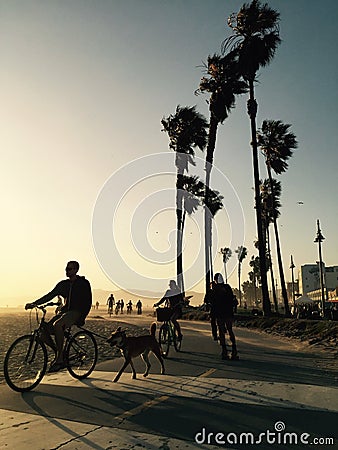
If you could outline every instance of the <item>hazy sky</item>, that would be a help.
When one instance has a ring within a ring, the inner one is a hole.
[[[0,307],[23,299],[32,300],[52,288],[63,276],[67,259],[77,259],[94,288],[113,289],[113,281],[123,287],[163,290],[175,273],[174,255],[175,235],[174,159],[168,152],[168,137],[161,130],[161,118],[175,112],[176,105],[194,105],[208,117],[206,97],[193,95],[202,75],[202,63],[208,55],[220,51],[220,44],[230,33],[226,20],[229,14],[239,9],[243,2],[238,0],[154,0],[66,1],[0,0],[0,185],[2,202]],[[299,143],[287,172],[279,177],[283,188],[280,230],[286,278],[290,279],[290,257],[292,253],[297,270],[301,264],[316,262],[319,250],[313,242],[316,231],[316,219],[320,218],[324,237],[323,255],[326,265],[338,265],[337,210],[337,127],[338,79],[337,74],[338,8],[336,0],[272,0],[268,3],[281,12],[280,31],[282,42],[271,65],[260,71],[256,94],[259,107],[257,124],[268,118],[290,123]],[[250,249],[243,273],[245,279],[256,233],[253,205],[253,178],[249,123],[245,96],[237,100],[236,109],[220,128],[216,148],[213,187],[225,189],[227,209],[217,216],[215,231],[215,266],[221,270],[220,247],[229,246],[234,250],[241,243]],[[185,261],[190,286],[197,284],[203,273],[202,212],[187,222]],[[230,262],[231,270],[235,269],[235,255]],[[230,282],[236,286],[235,270]],[[261,178],[267,176],[262,165]]]

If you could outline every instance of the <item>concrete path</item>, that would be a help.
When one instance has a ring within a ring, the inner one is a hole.
[[[284,439],[297,439],[297,448],[314,448],[315,439],[326,439],[327,445],[319,448],[338,448],[327,441],[336,434],[338,419],[338,390],[336,386],[336,373],[320,356],[301,351],[300,346],[246,330],[235,329],[242,345],[241,361],[223,363],[219,358],[219,348],[210,338],[207,324],[185,323],[184,328],[184,346],[181,353],[173,352],[165,362],[167,375],[160,375],[158,362],[151,357],[152,367],[149,377],[142,378],[143,364],[140,359],[136,361],[137,379],[132,381],[130,370],[123,374],[118,384],[111,381],[123,362],[121,358],[101,363],[88,380],[76,381],[65,371],[45,376],[43,382],[32,392],[21,394],[13,392],[5,385],[0,385],[0,449],[27,450],[58,449],[164,449],[225,448],[229,449],[260,448],[292,448]],[[273,444],[268,439],[280,439]],[[307,440],[308,444],[302,444],[300,439]]]

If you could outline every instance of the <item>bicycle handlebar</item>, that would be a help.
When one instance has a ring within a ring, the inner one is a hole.
[[[43,311],[45,310],[45,307],[54,306],[60,306],[60,303],[58,302],[50,302],[43,305],[38,305],[33,303],[29,303],[25,305],[25,308],[26,310],[35,308],[39,309]]]

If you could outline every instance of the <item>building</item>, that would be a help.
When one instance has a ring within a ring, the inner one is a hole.
[[[314,291],[320,290],[321,288],[320,284],[319,263],[317,264],[306,264],[301,266],[299,272],[299,293],[304,294]],[[338,285],[338,266],[331,266],[325,267],[325,264],[323,264],[324,278],[324,287],[328,290],[334,290]]]

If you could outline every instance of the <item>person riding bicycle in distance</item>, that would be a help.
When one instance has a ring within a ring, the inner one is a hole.
[[[56,351],[56,357],[50,367],[49,372],[56,372],[64,367],[63,348],[64,344],[64,330],[75,324],[79,325],[83,325],[86,318],[91,308],[92,302],[92,293],[90,283],[85,277],[77,275],[79,268],[79,263],[76,261],[69,261],[66,266],[66,276],[69,278],[59,282],[52,291],[32,303],[26,303],[25,310],[30,309],[37,305],[41,305],[47,303],[57,296],[62,296],[65,300],[65,304],[61,309],[47,324],[47,332],[42,335],[42,340]],[[55,334],[56,349],[53,341],[50,334]]]
[[[169,304],[169,306],[172,310],[172,315],[169,317],[177,331],[179,341],[182,340],[183,335],[182,335],[180,326],[177,320],[182,317],[182,306],[184,302],[183,295],[180,291],[175,281],[176,280],[170,280],[169,285],[169,289],[165,293],[161,300],[154,304],[154,307],[157,307],[163,303],[167,301]]]

